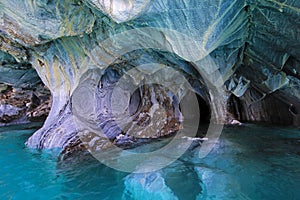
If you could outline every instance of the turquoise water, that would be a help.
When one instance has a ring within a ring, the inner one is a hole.
[[[0,200],[11,199],[82,199],[86,200],[93,199],[168,199],[259,199],[300,199],[300,130],[296,128],[291,128],[251,125],[246,125],[242,127],[229,127],[225,128],[217,144],[209,155],[204,159],[197,159],[197,148],[191,150],[170,166],[160,171],[147,174],[131,174],[119,172],[104,166],[95,160],[87,159],[80,162],[57,163],[57,152],[41,152],[28,149],[24,146],[24,142],[35,130],[24,126],[0,128]]]

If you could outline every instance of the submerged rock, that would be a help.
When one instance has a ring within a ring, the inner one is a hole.
[[[166,185],[165,181],[160,172],[152,172],[154,173],[140,174],[134,174],[128,175],[125,179],[125,188],[124,195],[122,199],[150,199],[171,200],[176,200],[178,199],[171,189]]]
[[[201,183],[203,190],[197,197],[196,200],[209,199],[250,199],[248,196],[243,193],[237,180],[233,176],[226,173],[221,170],[214,170],[204,167],[195,167],[195,170],[199,178],[202,182]]]

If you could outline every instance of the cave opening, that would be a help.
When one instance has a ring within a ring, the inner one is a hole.
[[[145,49],[141,50],[137,50],[127,53],[116,60],[107,68],[103,72],[99,72],[102,76],[100,81],[97,85],[98,89],[95,91],[103,91],[99,93],[117,93],[117,102],[112,102],[116,108],[113,112],[113,115],[118,115],[121,119],[121,113],[127,109],[131,118],[138,118],[139,114],[143,114],[146,115],[138,120],[146,122],[148,114],[144,114],[150,111],[155,102],[161,106],[166,112],[167,118],[171,118],[175,120],[167,120],[170,126],[177,127],[181,117],[186,118],[191,116],[181,116],[181,102],[175,94],[171,94],[167,88],[171,86],[164,87],[165,84],[168,85],[168,81],[159,83],[155,83],[158,78],[163,79],[170,79],[169,82],[174,81],[176,84],[176,78],[170,78],[168,73],[165,74],[166,77],[151,67],[162,65],[166,68],[171,68],[183,77],[184,81],[188,83],[190,95],[195,95],[198,101],[197,105],[200,113],[196,114],[200,116],[199,126],[207,125],[211,119],[210,97],[206,84],[200,73],[193,64],[173,53],[160,51],[155,49]],[[138,74],[149,73],[151,70],[155,79],[153,83],[147,82],[143,83],[147,78],[142,75],[135,75]],[[142,82],[138,87],[134,86],[134,85],[137,80]],[[97,110],[100,112],[104,111],[102,106],[98,106]],[[107,105],[105,109],[113,109],[111,105]],[[157,135],[164,135],[167,133],[157,133]],[[99,112],[96,116],[103,116]],[[149,66],[149,63],[154,63],[154,65]],[[193,109],[188,113],[194,113]],[[111,100],[108,99],[103,101],[107,102]],[[134,90],[130,91],[130,88],[135,88]],[[188,94],[185,99],[189,99]],[[108,96],[104,98],[112,98]],[[102,104],[97,101],[99,105]]]
[[[200,95],[196,94],[196,96],[197,98],[200,111],[200,120],[199,124],[201,125],[210,123],[209,122],[211,117],[211,110],[208,102],[203,99]]]

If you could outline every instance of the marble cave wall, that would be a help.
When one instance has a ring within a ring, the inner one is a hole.
[[[126,77],[134,85],[135,81],[144,79],[145,72],[136,66],[157,63],[179,71],[192,86],[188,90],[196,94],[210,109],[210,116],[214,123],[230,123],[234,119],[242,121],[277,123],[300,126],[300,79],[300,2],[296,0],[277,1],[273,0],[237,0],[233,1],[217,0],[148,0],[116,1],[72,0],[0,0],[0,82],[19,87],[33,87],[41,80],[50,91],[52,96],[52,108],[43,127],[28,140],[27,146],[41,148],[67,147],[78,142],[78,133],[85,130],[76,119],[82,119],[85,125],[101,127],[110,140],[118,140],[119,136],[126,139],[126,131],[134,126],[122,130],[115,124],[113,111],[110,105],[113,95],[113,89],[122,77]],[[128,124],[121,112],[127,109],[134,115],[136,124],[151,123],[150,111],[154,104],[163,107],[166,113],[161,113],[157,110],[157,114],[167,116],[159,131],[137,129],[138,137],[155,138],[167,135],[180,129],[181,115],[178,102],[170,91],[158,84],[148,84],[138,88],[134,94],[130,94],[129,87],[121,87],[118,94],[127,104],[120,104],[120,123]],[[184,88],[182,82],[176,82],[169,72],[160,79],[179,89]]]

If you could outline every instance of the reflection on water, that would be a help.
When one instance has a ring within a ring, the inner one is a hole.
[[[240,127],[229,127],[225,128],[218,143],[210,154],[204,159],[197,158],[199,147],[192,148],[178,160],[166,168],[156,172],[145,174],[131,174],[119,172],[104,166],[92,158],[88,158],[81,162],[57,163],[57,149],[50,152],[41,152],[25,148],[24,143],[34,130],[23,127],[0,128],[0,199],[133,199],[188,199],[300,199],[300,129],[292,128],[250,125]]]

